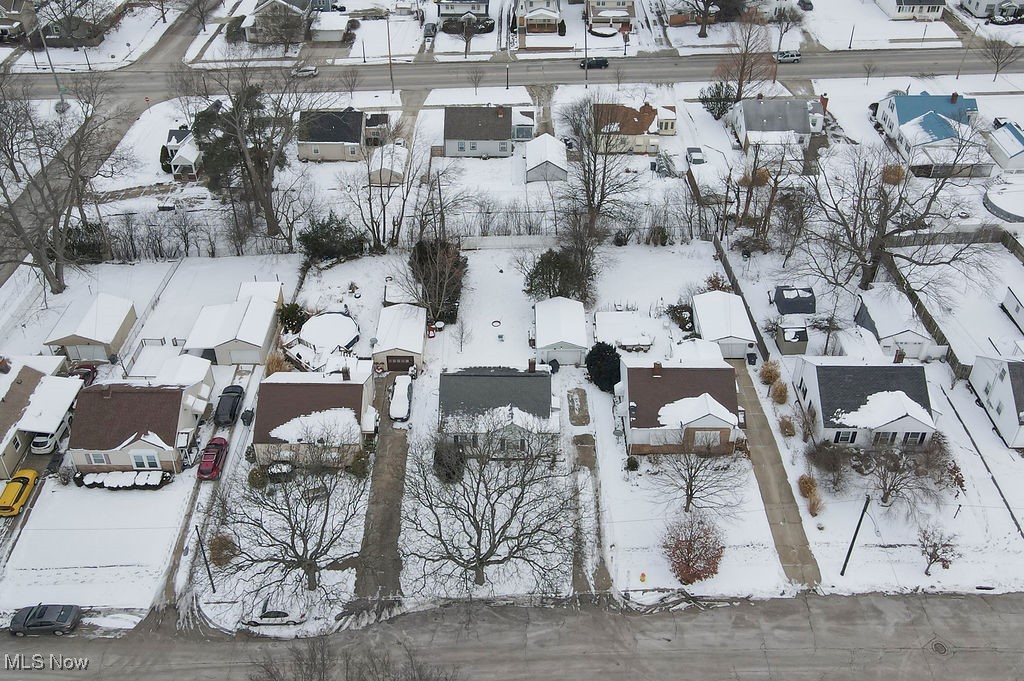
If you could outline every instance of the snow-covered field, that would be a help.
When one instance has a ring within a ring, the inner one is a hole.
[[[943,22],[892,21],[873,0],[815,0],[813,11],[804,12],[804,29],[828,50],[844,50],[907,49],[945,47],[960,47],[961,43],[954,32]]]

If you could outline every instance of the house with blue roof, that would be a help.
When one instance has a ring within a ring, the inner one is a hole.
[[[924,92],[914,95],[897,94],[881,99],[875,117],[888,138],[916,176],[945,177],[952,176],[985,177],[991,175],[994,165],[991,157],[987,152],[975,124],[978,108],[976,99],[961,96],[955,92],[950,95],[932,95]]]
[[[876,4],[887,14],[891,20],[941,20],[945,4],[945,0],[875,0]]]
[[[1024,133],[1016,122],[1007,122],[992,132],[989,137],[988,148],[989,152],[998,165],[1002,168],[1004,173],[1024,173]]]

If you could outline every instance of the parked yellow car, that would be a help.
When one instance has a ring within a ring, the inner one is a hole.
[[[18,515],[27,501],[37,481],[38,473],[30,469],[20,469],[14,474],[0,493],[0,516],[8,517]]]

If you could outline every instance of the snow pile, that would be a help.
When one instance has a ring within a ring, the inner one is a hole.
[[[884,391],[870,395],[864,405],[852,412],[847,413],[837,410],[832,418],[835,422],[851,427],[872,429],[877,428],[903,417],[908,416],[924,424],[934,427],[932,418],[929,412],[902,391]]]
[[[353,410],[343,407],[314,412],[294,418],[269,431],[272,437],[290,443],[301,443],[307,437],[321,433],[330,433],[332,438],[342,444],[358,444],[361,438],[360,425]]]

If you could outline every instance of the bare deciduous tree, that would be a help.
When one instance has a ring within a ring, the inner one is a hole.
[[[361,87],[364,81],[362,74],[356,67],[345,67],[339,72],[338,81],[344,91],[349,94],[350,99],[354,97],[354,93]]]
[[[962,556],[955,544],[958,538],[956,534],[947,532],[936,526],[924,526],[919,528],[918,543],[926,562],[925,575],[930,576],[930,571],[933,566],[939,565],[944,569],[949,569],[953,561]]]
[[[770,32],[762,15],[755,9],[748,9],[729,28],[730,40],[732,47],[719,64],[715,75],[722,80],[735,85],[735,101],[740,101],[749,90],[770,79],[774,71],[775,64],[771,56]]]
[[[865,451],[862,461],[866,462],[868,475],[879,498],[880,505],[887,507],[902,501],[910,513],[914,513],[919,505],[926,503],[937,503],[943,490],[949,487],[949,465],[952,459],[946,446],[914,449],[886,447],[876,451]]]
[[[1020,46],[1010,44],[996,38],[987,38],[982,41],[980,48],[982,55],[994,66],[994,73],[993,82],[997,79],[1000,73],[1020,59],[1021,55],[1024,54]]]
[[[201,27],[201,31],[205,33],[207,29],[207,23],[213,8],[219,6],[223,0],[177,0],[177,4],[180,8],[183,14],[194,18],[200,22]]]
[[[460,318],[452,329],[452,335],[456,343],[458,344],[459,352],[463,352],[465,344],[471,342],[473,338],[473,332],[472,327],[466,324],[464,318]]]
[[[285,656],[276,657],[268,653],[261,659],[255,662],[256,671],[250,675],[251,681],[458,681],[462,678],[457,670],[440,667],[424,663],[416,653],[407,647],[403,649],[404,654],[395,659],[387,650],[374,646],[360,653],[346,652],[339,654],[331,645],[330,638],[316,637],[289,646]]]
[[[465,75],[467,81],[473,88],[475,94],[477,94],[479,86],[483,80],[485,75],[485,72],[483,68],[477,65],[469,68],[466,70]]]
[[[877,71],[877,64],[873,62],[869,61],[865,61],[862,65],[865,75],[865,84],[868,84],[872,75]]]
[[[411,449],[403,516],[408,538],[403,542],[406,560],[420,589],[430,586],[462,594],[502,575],[533,579],[539,590],[554,592],[571,571],[574,511],[569,507],[571,479],[567,471],[553,461],[558,452],[558,436],[527,418],[511,417],[507,408],[484,415],[446,422],[440,435],[419,441]],[[454,442],[465,459],[464,471],[454,482],[443,482],[435,472],[435,451]]]
[[[698,34],[698,38],[708,38],[707,28],[712,12],[717,12],[719,4],[716,0],[671,0],[668,4],[669,8],[686,12],[691,12],[698,17],[700,28]]]
[[[463,21],[462,31],[460,32],[459,37],[464,43],[464,58],[468,59],[468,55],[470,52],[473,39],[477,33],[476,19],[471,18]]]
[[[727,514],[741,501],[743,484],[747,478],[749,471],[742,461],[734,457],[710,455],[706,450],[710,447],[709,441],[701,440],[702,433],[697,433],[693,447],[685,447],[680,443],[681,452],[662,455],[655,467],[658,475],[651,476],[653,484],[664,491],[671,504],[681,504],[684,513],[696,510]]]

